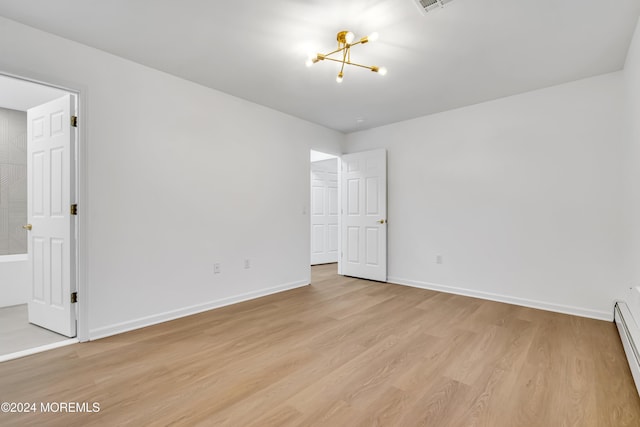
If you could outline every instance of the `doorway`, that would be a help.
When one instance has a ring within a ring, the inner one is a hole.
[[[310,200],[311,266],[336,262],[338,274],[376,281],[387,282],[387,153],[384,148],[369,151],[346,154],[340,157],[311,150]]]
[[[50,319],[35,320],[31,304],[41,298],[44,290],[55,299],[56,304],[62,306],[68,299],[58,291],[62,282],[76,290],[78,259],[75,228],[70,227],[62,238],[45,240],[39,232],[35,238],[31,236],[34,222],[37,228],[43,229],[39,210],[46,205],[46,210],[66,219],[70,224],[78,221],[62,213],[63,207],[56,205],[61,199],[54,188],[65,186],[74,198],[77,191],[76,177],[78,168],[74,146],[72,152],[65,155],[59,147],[51,147],[55,155],[47,157],[38,152],[33,152],[29,139],[46,129],[44,120],[36,119],[29,125],[29,115],[40,106],[62,98],[73,100],[73,108],[77,108],[76,93],[60,88],[0,74],[0,303],[0,361],[76,342],[75,334],[77,305],[65,304],[73,317],[73,333],[64,336],[48,330]],[[55,136],[70,123],[70,117],[61,115],[57,110],[40,116],[47,115],[49,135]],[[47,194],[38,201],[33,195],[35,189],[54,189],[54,194]],[[39,266],[34,264],[34,251],[36,262],[40,256]]]
[[[310,213],[311,245],[310,262],[312,266],[321,264],[338,263],[339,253],[339,208],[338,185],[338,156],[311,150],[310,157],[310,180],[311,184],[310,193]]]

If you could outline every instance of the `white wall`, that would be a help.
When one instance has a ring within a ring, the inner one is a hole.
[[[461,293],[598,318],[611,319],[613,300],[620,296],[628,282],[628,267],[625,261],[627,241],[623,208],[625,171],[624,166],[628,137],[625,115],[623,72],[618,72],[348,135],[345,151],[353,152],[382,147],[388,148],[389,281]],[[442,264],[435,263],[437,255],[442,255]]]
[[[640,144],[640,19],[639,19],[628,53],[625,65],[624,72],[630,110],[630,118],[634,119],[631,124],[634,126],[634,139]]]
[[[629,176],[628,180],[630,197],[628,210],[630,214],[629,224],[631,240],[629,261],[632,267],[633,275],[632,286],[640,286],[640,21],[639,19],[628,53],[624,70],[628,108],[628,119],[632,127],[632,133],[628,163]]]
[[[78,207],[87,224],[87,271],[89,327],[91,337],[102,336],[242,299],[309,283],[309,148],[340,154],[342,134],[40,31],[0,18],[0,71],[82,89],[80,125],[85,127],[86,183],[88,198]],[[221,263],[221,274],[213,274],[213,263]],[[251,259],[251,269],[244,270],[244,259]]]

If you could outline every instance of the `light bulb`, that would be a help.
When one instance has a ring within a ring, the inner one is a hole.
[[[311,67],[313,65],[313,61],[312,58],[308,58],[306,62],[305,61],[305,65],[308,67]]]
[[[387,69],[384,67],[379,67],[378,72],[379,74],[383,76],[387,74]]]
[[[377,40],[379,38],[379,34],[376,32],[372,32],[367,38],[369,42],[373,42]]]
[[[347,44],[351,44],[355,38],[355,34],[349,31],[346,35],[345,38]]]
[[[343,79],[343,74],[341,71],[341,74],[340,72],[336,78],[336,82],[338,83],[342,83]]]

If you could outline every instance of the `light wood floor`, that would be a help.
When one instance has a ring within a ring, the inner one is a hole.
[[[120,425],[337,426],[601,426],[640,426],[640,404],[614,324],[447,294],[336,276],[334,264],[313,268],[313,285],[93,342],[71,346],[0,364],[0,401],[33,402],[99,402],[101,411],[93,414],[0,414],[0,425]]]

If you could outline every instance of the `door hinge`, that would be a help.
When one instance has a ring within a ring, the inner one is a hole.
[[[73,215],[77,215],[78,213],[78,205],[76,204],[71,204],[70,207],[70,214]]]
[[[78,117],[76,116],[71,116],[70,118],[70,122],[72,127],[77,127],[78,125]]]
[[[77,303],[78,301],[78,299],[77,292],[72,292],[71,295],[71,303]]]

